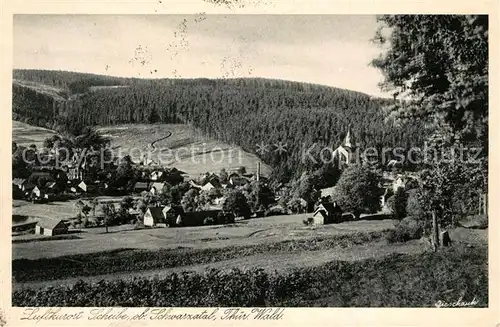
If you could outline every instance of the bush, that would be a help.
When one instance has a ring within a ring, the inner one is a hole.
[[[407,212],[406,211],[408,196],[404,188],[400,187],[401,188],[398,188],[395,194],[389,198],[388,205],[391,211],[395,218],[396,219],[400,220],[406,217]]]
[[[90,227],[90,223],[88,218],[84,217],[86,218],[81,219],[81,225],[83,228],[87,228]]]
[[[314,218],[311,217],[307,217],[309,218],[303,220],[303,224],[306,226],[310,226],[314,224]]]
[[[422,206],[419,201],[417,192],[419,191],[415,189],[413,189],[409,191],[407,200],[406,209],[406,214],[409,216],[413,217],[417,220],[424,220],[425,218],[425,212],[422,207]]]
[[[37,306],[54,307],[105,307],[123,306],[128,307],[257,307],[267,306],[278,307],[299,307],[317,306],[340,307],[427,307],[434,306],[437,300],[453,303],[460,297],[466,302],[476,298],[480,307],[488,307],[488,288],[487,247],[473,248],[452,247],[439,252],[410,255],[396,254],[381,258],[350,262],[330,262],[319,266],[296,269],[285,273],[266,272],[261,269],[244,270],[234,269],[226,271],[212,269],[200,274],[193,272],[172,273],[164,278],[137,278],[122,280],[102,280],[96,283],[78,282],[72,286],[59,286],[43,289],[26,289],[13,291],[12,302],[14,306],[27,307]]]
[[[386,238],[389,243],[401,243],[406,242],[413,239],[421,239],[424,230],[422,225],[418,221],[411,217],[406,217],[397,224],[395,229],[388,232]]]
[[[87,222],[87,227],[97,227],[101,225],[101,221],[97,218],[95,217],[91,217],[87,219],[88,223]]]
[[[282,215],[286,215],[287,213],[287,212],[283,207],[279,206],[274,206],[266,211],[265,214],[266,218],[268,216]]]
[[[484,229],[488,228],[488,216],[486,215],[472,215],[474,216],[470,216],[463,220],[459,222],[460,226],[467,228],[476,229]]]

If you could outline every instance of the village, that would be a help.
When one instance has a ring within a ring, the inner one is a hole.
[[[12,292],[10,302],[17,307],[154,307],[158,308],[311,307],[441,307],[460,302],[483,308],[491,307],[489,220],[489,100],[489,32],[492,15],[406,15],[323,15],[261,14],[161,14],[154,15],[14,15],[11,115],[12,157],[12,170],[7,179],[12,188],[10,279]]]
[[[356,220],[352,212],[344,212],[334,199],[333,187],[310,191],[318,194],[313,203],[297,195],[291,196],[293,192],[291,183],[270,185],[268,177],[261,174],[261,163],[257,162],[255,173],[247,173],[243,166],[218,172],[208,172],[195,177],[189,176],[174,167],[170,168],[163,167],[153,160],[145,157],[136,164],[129,158],[117,159],[107,165],[105,170],[96,173],[100,153],[96,151],[78,151],[59,168],[55,167],[57,150],[38,152],[37,156],[44,162],[44,166],[33,166],[29,178],[13,178],[13,199],[20,201],[28,201],[35,205],[49,205],[53,202],[71,203],[72,209],[71,215],[58,219],[58,213],[41,217],[17,215],[18,222],[14,221],[13,230],[15,236],[33,232],[37,235],[50,236],[66,234],[71,230],[98,227],[129,224],[142,228],[214,225],[234,223],[238,219],[260,218],[266,216],[310,213],[303,221],[297,219],[297,224],[312,226]],[[391,218],[390,209],[386,206],[387,199],[409,183],[416,183],[415,177],[396,168],[397,162],[391,159],[380,177],[380,210],[376,213]],[[352,161],[353,151],[349,131],[343,142],[332,152],[340,167],[347,167]],[[116,174],[123,169],[131,178],[117,187]],[[225,203],[230,195],[231,203]],[[239,193],[247,195],[238,197]]]

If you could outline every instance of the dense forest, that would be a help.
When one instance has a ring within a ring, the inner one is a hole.
[[[13,84],[13,109],[14,119],[58,130],[75,130],[84,126],[132,123],[189,123],[208,136],[242,147],[249,152],[256,153],[258,144],[263,142],[271,145],[266,153],[257,153],[263,161],[274,167],[282,177],[290,177],[294,173],[321,168],[321,165],[302,163],[302,154],[315,143],[320,146],[337,147],[350,129],[352,137],[352,142],[361,149],[368,147],[407,147],[422,145],[426,136],[422,124],[397,125],[387,119],[381,107],[392,100],[374,98],[362,93],[314,84],[256,78],[248,79],[144,79],[122,78],[58,71],[14,70],[15,80],[30,81],[58,88],[68,96],[64,101],[17,84]],[[278,153],[272,145],[281,143],[286,144],[286,152]]]

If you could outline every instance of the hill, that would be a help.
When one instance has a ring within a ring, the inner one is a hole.
[[[255,173],[259,159],[256,155],[244,151],[237,146],[226,144],[218,140],[210,139],[199,134],[192,128],[184,124],[127,124],[102,127],[97,128],[104,136],[111,139],[111,144],[117,154],[125,155],[130,154],[133,160],[137,162],[141,160],[141,153],[163,166],[178,168],[192,177],[197,177],[207,172],[219,172],[223,168],[229,171],[234,170],[243,165],[249,173]],[[260,166],[262,175],[267,176],[271,173],[271,168],[264,164]]]
[[[405,149],[423,144],[425,133],[423,125],[413,124],[394,125],[392,121],[386,121],[386,115],[381,108],[391,100],[374,98],[362,93],[314,84],[257,78],[245,79],[144,79],[124,78],[67,72],[24,70],[14,70],[14,78],[25,84],[14,84],[13,109],[15,119],[36,125],[55,129],[78,130],[83,126],[162,123],[171,124],[188,124],[201,132],[207,137],[238,146],[248,152],[256,154],[274,169],[283,180],[307,170],[318,170],[325,164],[315,160],[303,161],[303,154],[315,143],[319,149],[338,147],[350,128],[353,143],[361,149],[374,146],[379,151],[384,147],[401,147]],[[68,96],[65,102],[50,94],[37,91],[49,87],[62,89]],[[267,151],[258,153],[258,144],[268,144]],[[275,151],[280,143],[285,146],[286,151]],[[38,84],[38,89],[26,86],[27,82]],[[321,155],[318,149],[313,157],[319,159]]]
[[[56,133],[51,130],[44,128],[23,123],[16,121],[12,121],[12,141],[18,145],[27,146],[34,144],[37,148],[41,148],[43,146],[43,142],[46,138],[50,137]]]

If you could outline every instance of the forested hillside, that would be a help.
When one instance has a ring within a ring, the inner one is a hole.
[[[425,136],[422,125],[395,126],[392,122],[387,122],[381,106],[391,100],[376,99],[362,93],[312,84],[266,79],[149,79],[120,78],[79,73],[27,70],[16,70],[13,77],[19,80],[26,80],[60,88],[68,92],[66,101],[34,91],[18,84],[13,85],[13,107],[14,119],[49,128],[74,130],[89,125],[107,125],[129,123],[189,123],[209,136],[244,147],[249,152],[256,153],[256,145],[262,142],[270,145],[266,153],[258,153],[263,160],[277,169],[283,177],[308,169],[318,169],[321,165],[305,165],[301,160],[302,153],[315,143],[321,146],[337,147],[341,142],[350,128],[353,142],[362,149],[371,146],[378,147],[408,147],[422,144]],[[286,145],[286,152],[278,153],[272,145],[281,142]]]

